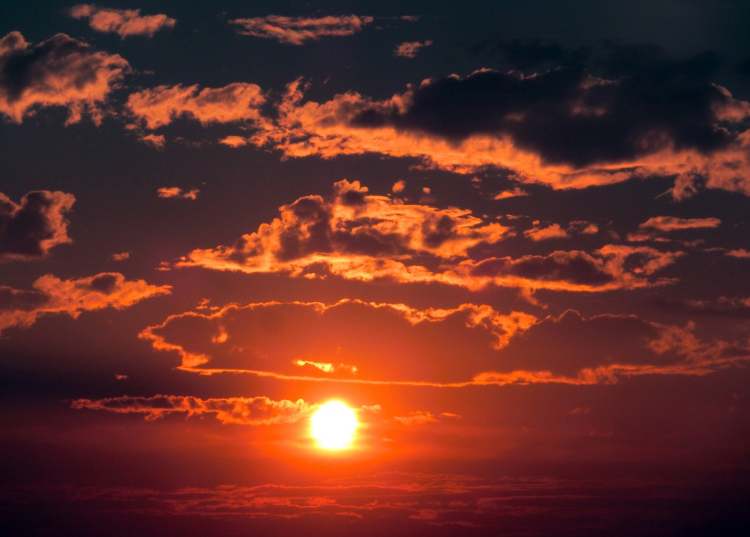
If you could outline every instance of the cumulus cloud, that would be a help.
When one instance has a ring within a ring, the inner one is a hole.
[[[176,25],[176,20],[164,14],[142,15],[139,9],[123,9],[103,8],[90,4],[79,4],[72,7],[69,11],[70,16],[76,19],[88,19],[89,26],[96,31],[106,33],[116,33],[122,38],[133,36],[144,36],[151,37],[161,29],[172,28]]]
[[[425,204],[410,204],[389,196],[374,195],[358,181],[341,180],[334,184],[334,195],[327,199],[317,195],[304,196],[280,208],[280,216],[243,236],[233,244],[194,250],[176,262],[176,266],[249,273],[285,273],[296,277],[323,278],[332,275],[347,279],[365,281],[381,279],[412,283],[438,283],[476,290],[492,285],[533,289],[593,292],[667,284],[672,280],[654,277],[658,271],[668,266],[681,256],[681,252],[664,252],[651,248],[620,245],[607,245],[591,253],[580,251],[557,251],[541,256],[473,258],[472,251],[479,246],[491,247],[513,231],[498,222],[477,217],[469,210],[457,208],[440,208]]]
[[[617,183],[634,177],[675,176],[675,197],[685,197],[695,190],[697,182],[704,182],[707,187],[750,193],[750,131],[743,129],[750,108],[726,89],[711,82],[712,59],[700,57],[683,61],[662,59],[636,69],[600,69],[596,73],[584,65],[567,66],[530,73],[481,69],[467,75],[425,80],[381,101],[352,91],[339,94],[324,102],[304,99],[305,86],[299,80],[292,83],[278,105],[278,116],[267,122],[251,140],[256,145],[272,147],[293,158],[316,156],[323,158],[371,153],[420,159],[424,165],[464,173],[476,172],[487,166],[506,169],[520,182],[544,184],[557,189],[579,188]]]
[[[312,302],[265,302],[242,305],[232,304],[213,311],[194,310],[170,316],[161,323],[147,327],[140,335],[157,350],[173,352],[179,356],[181,369],[204,374],[223,372],[253,372],[263,375],[342,380],[400,379],[404,378],[455,380],[464,377],[466,367],[481,369],[491,363],[495,352],[537,322],[534,315],[518,311],[502,313],[487,305],[463,304],[454,308],[432,308],[420,309],[397,303],[379,303],[347,299],[331,304]],[[454,353],[455,341],[462,341],[465,356],[459,360]],[[269,332],[284,337],[268,337]],[[390,334],[389,339],[381,336],[386,332]]]
[[[120,414],[141,414],[149,421],[160,419],[168,415],[183,414],[188,417],[203,416],[212,416],[223,424],[230,424],[254,426],[294,423],[308,416],[315,407],[301,399],[295,401],[287,400],[274,400],[264,396],[245,397],[202,398],[193,396],[173,395],[155,395],[153,396],[122,396],[98,399],[76,399],[71,404],[72,408],[105,411]]]
[[[433,44],[432,40],[426,40],[422,41],[401,42],[395,49],[393,54],[396,56],[411,59],[415,58],[421,49],[432,45]]]
[[[68,221],[66,217],[75,202],[75,198],[72,194],[56,191],[34,191],[25,194],[17,204],[4,194],[0,192],[0,262],[12,260],[26,260],[45,257],[53,247],[73,242],[68,233]]]
[[[187,117],[204,125],[258,120],[260,116],[260,106],[266,101],[261,89],[257,84],[236,82],[222,87],[213,88],[209,87],[203,88],[196,84],[189,86],[178,85],[170,86],[163,85],[130,94],[127,100],[126,108],[136,119],[152,130],[168,125],[178,118]]]
[[[129,63],[121,56],[93,50],[88,44],[62,33],[33,45],[27,42],[21,33],[13,31],[0,39],[0,113],[18,124],[41,107],[63,107],[68,109],[67,124],[77,123],[86,111],[98,125],[102,118],[101,106],[129,69]]]
[[[301,45],[308,41],[315,41],[325,37],[338,37],[349,36],[359,32],[367,25],[374,21],[374,17],[353,15],[314,17],[293,17],[273,15],[263,17],[253,18],[241,18],[230,20],[231,24],[237,27],[237,31],[242,35],[266,39],[272,39],[282,43],[293,45]]]
[[[34,281],[31,289],[25,290],[16,289],[6,286],[0,286],[0,332],[8,328],[17,327],[26,328],[32,326],[41,316],[60,314],[67,315],[75,319],[85,312],[110,308],[125,309],[148,298],[170,294],[171,286],[166,285],[162,286],[152,285],[143,280],[128,280],[121,274],[113,271],[75,279],[62,279],[50,274],[44,275]]]
[[[200,192],[200,189],[195,189],[185,190],[180,187],[161,187],[157,189],[157,197],[166,199],[175,198],[193,201],[197,200]]]

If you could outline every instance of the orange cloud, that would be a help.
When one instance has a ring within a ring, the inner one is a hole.
[[[613,184],[636,178],[667,175],[676,177],[674,197],[683,198],[694,192],[699,178],[705,178],[706,187],[750,193],[750,131],[742,131],[743,114],[726,114],[737,102],[726,89],[715,85],[704,89],[713,103],[704,114],[696,110],[709,98],[696,103],[692,113],[701,113],[703,124],[696,123],[701,132],[714,133],[710,149],[678,140],[690,134],[676,127],[685,120],[684,114],[673,117],[675,125],[660,131],[650,115],[636,117],[621,110],[590,108],[580,103],[602,99],[607,94],[613,103],[619,102],[617,92],[634,92],[622,99],[638,99],[640,94],[629,85],[558,70],[524,77],[517,73],[501,73],[485,68],[463,77],[455,75],[439,80],[427,79],[385,100],[375,100],[353,91],[337,95],[325,102],[304,101],[304,85],[299,79],[291,83],[277,107],[277,116],[262,123],[250,142],[258,146],[275,148],[290,158],[318,157],[328,159],[344,155],[376,154],[419,159],[424,166],[471,174],[487,167],[508,169],[519,182],[543,184],[559,190]],[[536,88],[541,96],[547,84],[550,92],[560,92],[560,101],[554,105],[555,120],[569,132],[568,137],[549,127],[552,119],[543,112],[550,101],[536,102],[528,93]],[[619,139],[618,128],[608,128],[610,121],[632,121],[632,138]],[[607,143],[591,144],[586,132],[608,132]],[[513,92],[514,98],[506,98],[502,88]],[[483,96],[482,105],[475,97],[476,92]]]
[[[133,36],[144,36],[151,37],[161,29],[172,28],[176,25],[176,20],[164,14],[146,15],[141,15],[139,9],[125,9],[101,8],[91,4],[78,4],[69,9],[70,16],[76,19],[87,19],[90,27],[96,31],[106,33],[116,33],[122,38]]]
[[[160,150],[164,148],[166,144],[166,136],[159,134],[142,134],[138,139],[142,142],[156,149]]]
[[[239,82],[216,88],[201,88],[196,84],[189,86],[176,85],[171,87],[163,85],[130,94],[127,100],[126,108],[134,117],[143,122],[148,129],[155,129],[168,125],[178,118],[187,117],[205,125],[217,123],[227,123],[258,120],[260,116],[260,106],[266,101],[261,88],[255,84]]]
[[[20,32],[11,32],[0,39],[0,102],[0,113],[16,123],[21,123],[25,117],[31,115],[40,107],[63,107],[69,109],[66,124],[78,123],[86,111],[97,125],[101,122],[102,114],[101,106],[130,68],[128,62],[121,56],[92,50],[88,44],[61,33],[34,45],[29,44]]]
[[[200,267],[213,270],[254,273],[285,273],[295,277],[322,278],[332,275],[346,279],[364,281],[384,279],[407,283],[437,283],[477,290],[493,285],[498,286],[580,292],[596,292],[647,287],[672,283],[670,279],[655,277],[656,272],[670,265],[683,254],[679,251],[663,252],[652,248],[621,245],[607,245],[591,253],[579,251],[557,251],[541,256],[471,258],[471,250],[481,245],[493,245],[512,233],[510,229],[496,222],[479,218],[468,210],[450,207],[443,209],[424,204],[410,204],[389,196],[373,195],[357,181],[342,180],[335,183],[333,196],[327,200],[318,195],[305,196],[280,208],[280,216],[243,236],[233,244],[194,250],[174,263],[178,267]]]
[[[131,258],[131,253],[127,251],[122,251],[124,252],[119,252],[112,254],[111,259],[116,262],[121,262],[126,261]]]
[[[143,280],[126,280],[122,274],[114,272],[108,272],[82,278],[65,280],[50,274],[45,275],[35,280],[30,290],[20,290],[0,285],[0,331],[14,327],[29,327],[35,323],[40,316],[64,314],[76,319],[84,312],[110,308],[125,309],[145,299],[169,294],[172,287],[167,285],[161,286],[152,285]]]
[[[562,228],[559,224],[553,224],[543,227],[535,227],[524,232],[524,235],[534,241],[542,241],[546,240],[568,238],[570,237],[566,230]]]
[[[4,194],[0,192],[0,262],[12,260],[28,260],[46,256],[53,247],[73,242],[68,233],[68,221],[66,217],[77,199],[72,194],[56,191],[32,191],[23,196],[18,204],[13,201]]]
[[[184,199],[192,201],[197,201],[200,190],[196,189],[184,190],[180,187],[161,187],[157,189],[157,197],[166,199],[175,198]]]
[[[395,48],[394,53],[395,56],[411,59],[415,58],[421,49],[432,45],[433,43],[431,39],[422,41],[402,42]]]
[[[352,35],[359,32],[367,25],[374,21],[374,17],[353,15],[314,17],[291,17],[275,15],[270,15],[265,17],[253,18],[240,18],[231,20],[230,24],[235,25],[239,34],[243,35],[267,39],[273,39],[281,43],[293,45],[301,45],[308,41],[314,41],[326,37],[339,37]]]

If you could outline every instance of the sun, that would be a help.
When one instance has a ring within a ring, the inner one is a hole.
[[[318,448],[329,450],[342,450],[348,448],[352,445],[359,423],[356,412],[345,403],[338,400],[331,400],[320,406],[310,418],[310,433]]]

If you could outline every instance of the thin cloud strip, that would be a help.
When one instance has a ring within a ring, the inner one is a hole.
[[[269,15],[264,17],[231,19],[229,23],[236,27],[239,34],[252,37],[275,40],[281,43],[292,45],[302,45],[308,41],[316,41],[325,37],[343,37],[352,35],[361,31],[366,26],[373,22],[374,18],[370,16],[346,15],[335,15],[319,17],[292,17],[276,15]]]

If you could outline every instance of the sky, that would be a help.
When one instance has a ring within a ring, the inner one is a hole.
[[[4,1],[0,7],[0,386],[0,527],[13,536],[92,536],[407,535],[608,536],[612,537],[744,535],[750,466],[750,219],[750,4],[731,0],[461,2],[109,2],[105,4]],[[313,416],[333,400],[349,406],[359,424],[344,449],[326,449],[311,427]]]

